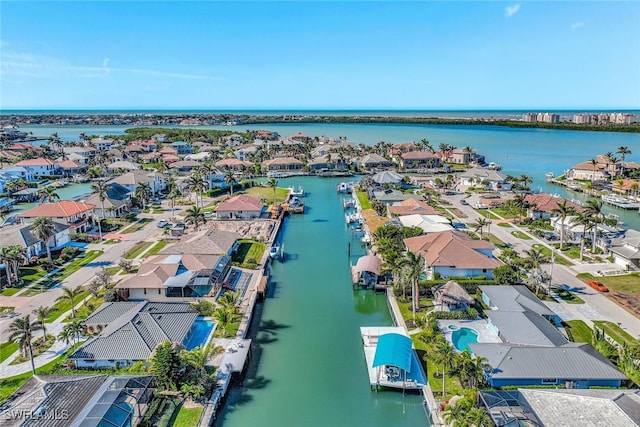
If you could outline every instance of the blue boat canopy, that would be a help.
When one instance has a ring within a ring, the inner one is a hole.
[[[411,371],[412,343],[410,337],[395,333],[390,333],[379,336],[373,363],[373,367],[386,365],[395,366],[407,372]]]

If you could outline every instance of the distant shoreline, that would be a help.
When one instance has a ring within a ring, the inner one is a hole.
[[[283,111],[245,112],[123,112],[91,112],[87,111],[69,112],[30,112],[16,113],[3,112],[0,116],[0,122],[3,126],[10,125],[36,125],[89,126],[120,125],[132,127],[155,126],[178,126],[185,127],[221,125],[292,124],[332,123],[339,124],[391,124],[460,125],[469,126],[486,125],[519,128],[530,128],[611,132],[640,133],[640,123],[636,122],[631,124],[579,124],[564,120],[559,123],[527,122],[520,121],[521,111],[517,110],[491,111],[354,111],[294,112],[288,113]],[[455,117],[455,114],[468,115],[477,115],[477,117]],[[483,116],[494,113],[504,117]],[[573,113],[577,111],[564,110],[565,113]],[[438,114],[449,114],[446,118]],[[630,113],[639,113],[635,109]]]

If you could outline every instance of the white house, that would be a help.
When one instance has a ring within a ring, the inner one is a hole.
[[[461,185],[469,187],[473,186],[478,187],[482,187],[496,191],[506,191],[511,190],[512,186],[511,182],[507,182],[507,176],[495,170],[487,169],[488,168],[475,167],[464,172],[460,175]]]
[[[624,235],[614,240],[610,248],[611,253],[614,259],[614,263],[624,268],[636,269],[640,268],[640,232],[629,228]]]
[[[32,170],[34,175],[39,176],[45,176],[56,175],[58,170],[56,163],[49,159],[43,158],[35,158],[21,161],[16,163],[15,166],[24,167],[28,167]]]
[[[0,228],[0,240],[4,246],[19,246],[26,249],[26,258],[36,257],[47,253],[46,249],[45,242],[39,239],[33,235],[32,230],[33,226],[29,225],[25,226],[21,224],[12,226]],[[70,234],[70,226],[61,222],[53,221],[54,227],[54,234],[49,241],[49,248],[52,250],[59,249],[65,246],[71,241]]]

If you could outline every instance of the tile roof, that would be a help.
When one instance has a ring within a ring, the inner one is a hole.
[[[241,237],[238,233],[210,228],[181,237],[183,238],[180,241],[164,248],[159,254],[164,255],[226,255],[234,245],[237,240]]]
[[[58,163],[58,167],[62,168],[63,169],[83,169],[87,168],[87,166],[83,164],[75,162],[71,160],[66,160]]]
[[[304,163],[299,160],[295,158],[291,157],[278,157],[280,158],[276,158],[262,162],[263,166],[280,165],[301,165]]]
[[[406,160],[411,160],[432,159],[438,159],[441,157],[434,153],[422,151],[410,151],[410,152],[403,153],[402,158]]]
[[[33,228],[33,225],[29,225],[26,227],[24,227],[19,230],[23,240],[28,247],[42,241],[35,237],[32,232]],[[70,228],[69,225],[65,224],[55,221],[53,221],[55,235],[65,230]]]
[[[503,264],[495,258],[491,258],[478,251],[477,249],[491,250],[495,247],[490,243],[483,240],[475,240],[463,233],[455,231],[432,232],[426,235],[409,238],[404,240],[405,244],[412,252],[422,255],[430,266],[442,266],[458,268],[482,268],[493,269]]]
[[[254,165],[251,162],[247,161],[243,161],[236,158],[227,158],[219,161],[215,163],[216,168],[217,167],[232,166],[239,166],[243,165],[250,166]]]
[[[36,159],[31,159],[23,160],[19,162],[16,163],[17,166],[53,166],[56,164],[52,160],[44,158],[34,158]]]
[[[414,198],[410,198],[399,202],[396,202],[392,205],[388,207],[389,211],[392,215],[410,215],[414,214],[431,215],[439,215],[440,213],[436,209],[424,202],[420,200]]]
[[[43,203],[25,212],[18,214],[18,217],[23,218],[33,218],[42,216],[56,218],[67,218],[86,212],[93,210],[97,205],[87,203],[68,200],[59,201],[48,203]]]
[[[71,355],[70,359],[129,360],[145,360],[149,358],[157,345],[167,340],[182,344],[189,333],[198,315],[196,311],[191,310],[188,303],[160,303],[142,302],[134,308],[129,310],[108,324],[98,337],[92,338],[85,342]]]
[[[574,208],[577,212],[581,212],[583,209],[582,207],[570,201],[567,201],[565,199],[553,196],[549,194],[543,194],[532,194],[526,195],[524,200],[528,203],[534,205],[533,209],[540,212],[545,212],[550,213],[554,209],[566,202],[566,206]]]
[[[501,311],[511,311],[520,312],[529,310],[542,316],[553,316],[556,314],[543,303],[524,285],[513,285],[511,286],[479,286],[480,290],[487,295],[493,305]]]
[[[241,194],[241,195],[234,196],[220,203],[215,209],[216,212],[243,211],[260,211],[263,209],[264,205],[259,197],[255,197]]]
[[[492,324],[496,326],[500,332],[500,336],[505,343],[551,347],[566,344],[568,341],[550,322],[543,317],[531,311],[515,312],[508,312],[497,310],[485,310],[485,313],[490,320]]]

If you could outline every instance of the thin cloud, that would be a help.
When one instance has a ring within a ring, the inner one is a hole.
[[[519,3],[516,4],[511,6],[508,6],[506,7],[504,12],[506,17],[508,18],[514,15],[519,11],[521,4]]]
[[[570,29],[573,31],[579,29],[588,23],[588,21],[583,21],[579,22],[575,22],[570,25]]]

